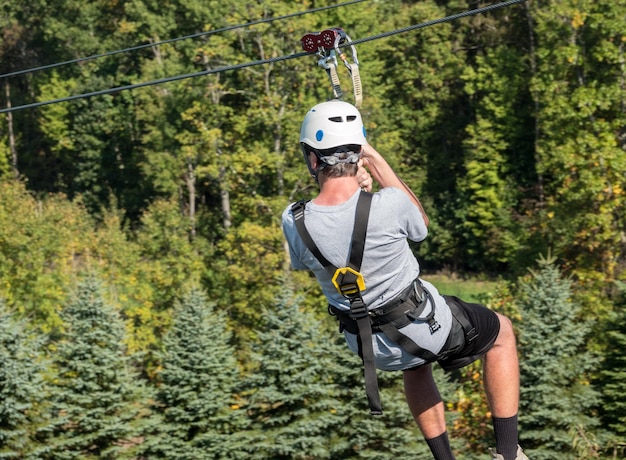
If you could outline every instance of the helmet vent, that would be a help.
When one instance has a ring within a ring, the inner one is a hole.
[[[334,117],[329,117],[328,120],[333,122],[340,123],[344,122],[344,120],[342,116],[332,116]],[[358,118],[357,117],[356,115],[347,115],[346,117],[346,121],[349,122],[354,121]]]

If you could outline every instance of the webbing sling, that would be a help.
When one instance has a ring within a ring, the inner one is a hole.
[[[351,279],[351,273],[344,274],[344,283],[352,288],[341,292],[350,300],[350,315],[357,323],[358,335],[363,363],[366,394],[368,399],[371,415],[382,415],[382,407],[379,392],[374,357],[372,331],[367,307],[362,298],[360,289],[354,287],[358,285],[356,279]],[[359,196],[356,209],[354,226],[348,259],[348,266],[357,272],[359,272],[362,261],[366,237],[372,194],[362,191]],[[338,269],[334,266],[323,256],[306,228],[304,221],[304,212],[307,201],[299,201],[292,206],[292,212],[297,229],[301,238],[307,247],[324,267],[332,270],[336,273]]]

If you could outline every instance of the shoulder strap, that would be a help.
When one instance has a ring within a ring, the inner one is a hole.
[[[355,270],[359,271],[362,262],[366,238],[368,222],[372,198],[372,194],[362,191],[359,196],[355,216],[355,221],[352,235],[352,239],[349,257],[349,261],[348,265]]]
[[[312,238],[305,225],[304,220],[304,213],[307,200],[300,200],[292,205],[292,212],[298,233],[307,247],[325,268],[334,267],[322,254]]]
[[[359,271],[362,262],[367,231],[367,226],[373,194],[365,192],[361,192],[358,199],[355,215],[355,219],[350,250],[348,258],[349,260],[348,265],[355,270]],[[336,269],[323,255],[313,240],[304,223],[304,213],[307,201],[301,200],[292,205],[292,212],[299,235],[307,247],[325,268],[331,267]]]

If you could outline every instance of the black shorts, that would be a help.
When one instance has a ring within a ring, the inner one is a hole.
[[[500,322],[498,317],[495,312],[482,305],[467,303],[456,297],[443,295],[446,301],[455,315],[464,314],[467,319],[476,332],[476,337],[472,340],[461,345],[459,350],[454,351],[453,353],[445,358],[438,361],[444,370],[449,371],[455,370],[466,366],[479,359],[492,347],[499,333],[500,327]],[[453,326],[451,333],[463,334],[462,327],[457,319],[453,317]]]

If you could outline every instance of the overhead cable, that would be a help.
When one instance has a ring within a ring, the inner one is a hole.
[[[445,17],[406,27],[360,39],[354,40],[341,46],[342,47],[363,43],[415,30],[431,26],[442,23],[460,19],[466,17],[484,13],[497,9],[525,2],[526,0],[509,0],[504,2],[491,5],[471,10]]]
[[[126,48],[74,59],[27,69],[12,72],[0,75],[0,78],[6,78],[53,68],[115,55],[176,42],[189,39],[196,38],[252,26],[265,23],[292,18],[308,14],[350,5],[363,2],[368,0],[353,0],[343,3],[320,7],[276,17],[261,19],[242,24],[229,26],[222,28],[170,39],[158,42],[144,44]]]
[[[109,94],[143,87],[156,85],[175,81],[250,67],[294,59],[310,55],[310,53],[302,52],[293,54],[239,64],[226,66],[202,71],[169,77],[151,81],[112,88],[55,99],[27,104],[10,108],[0,109],[0,113],[10,112],[29,108],[33,108],[51,104],[64,102],[101,95]],[[525,2],[527,0],[509,0],[504,2],[471,10],[445,17],[406,27],[345,43],[341,46],[349,46],[380,39],[414,30],[479,14]]]

